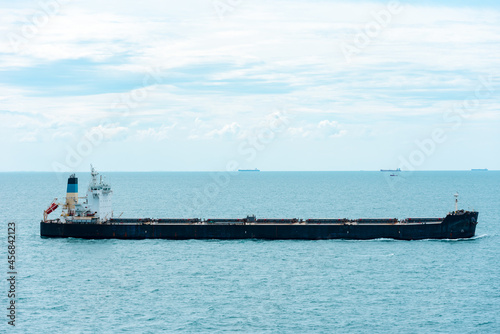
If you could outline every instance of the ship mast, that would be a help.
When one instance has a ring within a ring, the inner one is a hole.
[[[91,163],[91,175],[92,179],[91,181],[91,185],[94,186],[97,184],[97,177],[98,173],[92,165]]]

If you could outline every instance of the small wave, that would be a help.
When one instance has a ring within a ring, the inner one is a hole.
[[[490,236],[487,234],[483,234],[481,235],[480,235],[468,238],[462,238],[444,239],[422,239],[418,241],[426,241],[445,242],[452,242],[471,241],[476,240],[488,237]]]
[[[469,238],[474,240],[476,239],[479,239],[487,237],[489,237],[489,235],[487,234],[483,234],[481,235],[475,236],[471,238]]]
[[[477,327],[483,326],[485,325],[489,325],[493,323],[494,322],[488,321],[486,322],[481,323],[474,325]]]
[[[368,241],[377,242],[381,241],[386,242],[391,242],[402,241],[397,239],[391,238],[374,238],[376,239],[372,239],[362,240],[363,241]]]
[[[334,239],[327,239],[313,240],[311,241],[320,242],[332,242],[353,243],[358,243],[377,242],[392,242],[405,241],[407,240],[402,240],[390,238],[381,238],[361,239],[340,238],[336,238]],[[300,241],[302,240],[298,240],[296,241]]]
[[[390,257],[396,255],[393,253],[389,253],[391,254],[369,254],[357,255],[357,257],[368,257],[372,258],[377,257]]]

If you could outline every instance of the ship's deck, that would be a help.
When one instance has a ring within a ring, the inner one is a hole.
[[[340,219],[322,218],[309,219],[305,220],[299,219],[257,219],[253,220],[228,218],[228,219],[219,218],[215,219],[181,218],[161,218],[157,219],[147,218],[113,218],[100,223],[97,219],[80,219],[83,217],[76,217],[63,221],[58,219],[45,221],[48,223],[60,223],[71,224],[75,223],[82,224],[128,225],[217,225],[221,226],[230,225],[411,225],[434,224],[441,224],[444,218],[408,218],[403,220],[386,218],[366,219],[348,219],[344,218]]]

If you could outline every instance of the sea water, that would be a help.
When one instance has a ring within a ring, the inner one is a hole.
[[[55,197],[64,200],[68,174],[61,173],[0,173],[0,216],[3,224],[0,268],[3,284],[0,307],[3,311],[1,328],[8,329],[7,222],[16,223],[16,330],[27,333],[109,333],[114,332],[155,333],[163,331],[203,332],[317,332],[321,333],[364,332],[399,333],[500,333],[500,172],[444,172],[402,172],[395,176],[382,172],[285,172],[193,173],[171,172],[145,173],[104,173],[114,192],[113,205],[115,216],[160,218],[164,217],[241,218],[253,213],[259,218],[284,218],[443,217],[454,208],[454,193],[459,192],[459,208],[479,210],[479,222],[474,239],[399,241],[384,239],[361,241],[335,240],[310,241],[214,240],[93,240],[40,238],[39,224],[43,212]],[[81,197],[85,194],[90,173],[78,173]],[[59,210],[50,216],[57,217]]]

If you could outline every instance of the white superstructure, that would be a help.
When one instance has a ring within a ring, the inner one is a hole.
[[[91,165],[91,180],[87,192],[87,199],[88,209],[95,217],[99,217],[102,222],[111,218],[113,214],[112,207],[112,191],[110,185],[104,182],[102,176],[99,176],[99,173]]]

